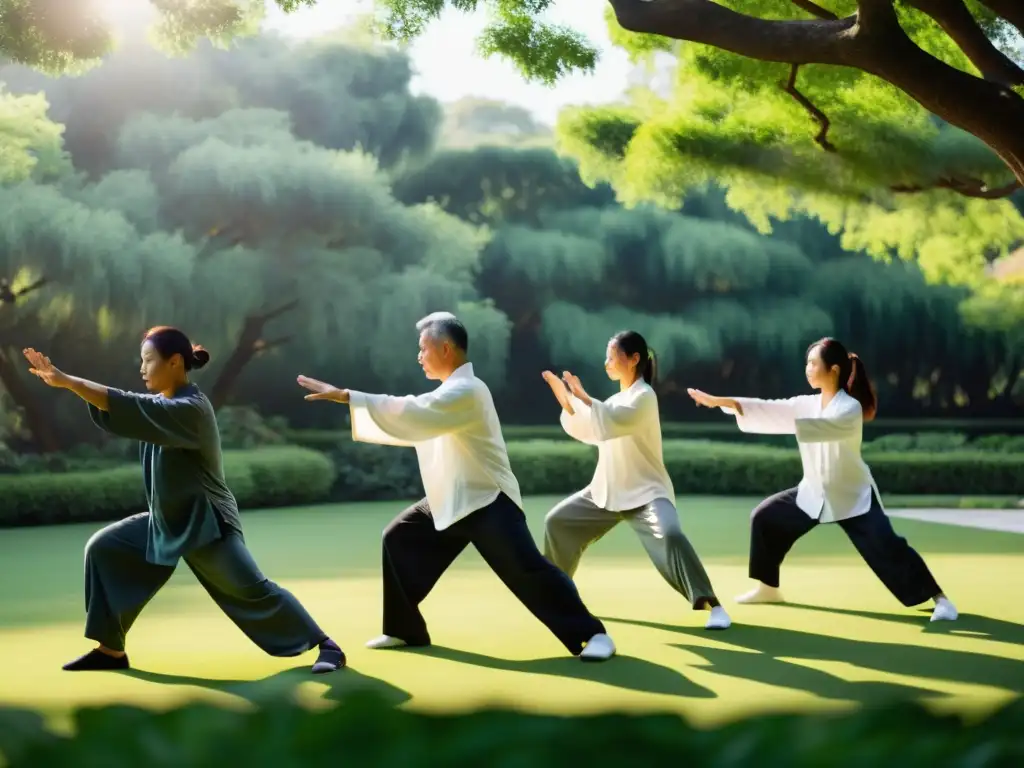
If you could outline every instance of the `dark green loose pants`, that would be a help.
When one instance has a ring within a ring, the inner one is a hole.
[[[198,580],[225,614],[259,647],[272,656],[284,657],[295,656],[316,647],[327,636],[291,592],[267,579],[259,569],[241,536],[232,531],[222,538],[187,553],[184,559]],[[103,528],[90,539],[85,549],[85,583],[86,621],[85,636],[113,650],[125,650],[125,636],[145,606],[174,573],[175,566],[156,565],[146,560],[149,512],[133,516]]]

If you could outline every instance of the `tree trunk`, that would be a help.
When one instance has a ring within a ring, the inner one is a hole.
[[[9,356],[16,353],[11,346],[0,350],[0,382],[16,405],[22,410],[26,424],[38,449],[45,454],[59,452],[62,447],[51,422],[32,391],[20,374]]]
[[[250,315],[246,317],[233,350],[220,372],[210,391],[210,400],[214,409],[218,409],[228,402],[231,392],[244,369],[255,357],[269,349],[287,342],[287,337],[269,340],[263,338],[267,324],[274,319],[298,307],[298,301],[294,300],[265,313]]]

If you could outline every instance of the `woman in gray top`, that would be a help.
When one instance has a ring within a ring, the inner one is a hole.
[[[320,651],[313,673],[331,672],[345,665],[345,656],[290,592],[264,577],[245,544],[235,498],[225,483],[219,430],[211,402],[189,379],[189,371],[203,367],[211,359],[207,350],[193,345],[181,330],[164,326],[151,329],[143,337],[140,372],[149,394],[130,393],[65,374],[33,348],[24,350],[31,372],[49,386],[69,390],[87,402],[93,423],[111,434],[140,441],[140,455],[149,510],[103,528],[90,539],[85,550],[86,637],[100,643],[97,648],[63,667],[68,671],[126,669],[125,636],[143,608],[172,575],[179,559],[184,559],[201,584],[230,619],[259,647],[272,656],[295,656],[317,647]]]

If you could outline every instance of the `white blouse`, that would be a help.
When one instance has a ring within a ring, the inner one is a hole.
[[[763,400],[751,398],[734,398],[742,407],[744,415],[738,415],[732,408],[722,407],[723,412],[736,415],[737,425],[742,432],[762,434],[792,434],[796,436],[803,468],[803,477],[798,486],[797,504],[802,511],[823,523],[834,522],[864,514],[870,510],[872,491],[880,497],[870,470],[861,455],[863,418],[861,403],[841,389],[823,409],[820,395],[807,395],[777,400]]]
[[[472,364],[466,362],[433,391],[422,395],[398,397],[350,391],[350,407],[353,441],[415,448],[425,491],[436,529],[443,530],[472,513],[490,504],[503,492],[522,509],[519,485],[511,469],[500,425],[489,388],[474,375]]]
[[[674,489],[663,460],[661,430],[657,395],[647,383],[639,379],[633,385],[602,402],[593,399],[590,408],[574,396],[569,396],[575,414],[562,410],[561,423],[567,434],[581,442],[596,445],[598,449],[598,463],[592,480],[587,489],[596,505],[610,511],[625,511],[639,508],[660,497],[675,502]]]

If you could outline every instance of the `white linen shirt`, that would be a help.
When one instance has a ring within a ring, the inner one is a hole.
[[[352,437],[354,441],[415,448],[424,487],[436,530],[443,530],[472,513],[490,504],[503,492],[522,509],[519,485],[511,469],[503,436],[491,394],[485,383],[474,375],[472,364],[466,363],[457,369],[433,391],[422,395],[399,397],[350,391]]]
[[[598,446],[598,461],[594,476],[587,490],[596,505],[610,511],[625,511],[639,508],[659,498],[665,498],[675,503],[674,489],[663,460],[661,430],[657,394],[644,380],[638,379],[633,385],[603,401],[593,400],[590,408],[574,396],[569,396],[575,414],[562,410],[561,423],[567,434],[579,441]]]
[[[737,425],[742,432],[762,434],[792,434],[796,436],[803,468],[803,477],[799,483],[796,503],[807,515],[825,524],[866,514],[870,510],[872,491],[881,499],[870,470],[861,455],[863,417],[861,403],[841,389],[823,409],[819,395],[808,395],[776,400],[765,400],[750,398],[734,398],[743,409],[742,417],[729,407],[722,407],[723,412],[736,415]]]

